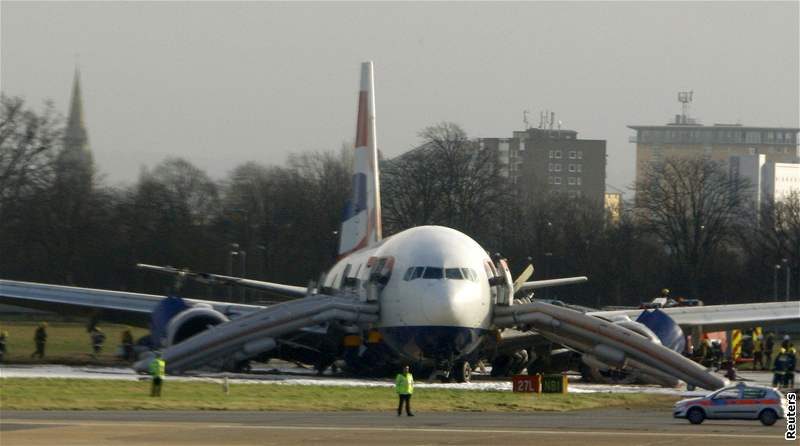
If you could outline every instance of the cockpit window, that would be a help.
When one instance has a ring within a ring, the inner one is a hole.
[[[448,279],[456,279],[460,280],[464,279],[461,269],[457,268],[447,268],[445,271],[445,277]]]
[[[413,280],[421,277],[423,272],[425,268],[423,267],[409,267],[406,272],[404,276],[404,280],[407,281]]]
[[[443,268],[435,267],[426,267],[423,275],[423,279],[443,279]]]
[[[456,268],[424,267],[418,266],[416,267],[409,267],[405,273],[403,280],[409,281],[421,278],[424,279],[440,279],[444,278],[452,280],[469,280],[475,282],[479,281],[477,274],[472,268]]]
[[[465,278],[474,282],[477,282],[478,280],[477,274],[473,269],[469,268],[461,268],[462,273]]]

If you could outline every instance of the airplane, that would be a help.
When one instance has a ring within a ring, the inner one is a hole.
[[[599,370],[626,371],[665,385],[675,385],[680,381],[710,390],[726,386],[725,380],[680,354],[681,323],[686,327],[721,324],[752,326],[799,320],[796,302],[691,308],[691,312],[665,310],[657,311],[583,312],[530,298],[529,292],[538,288],[586,283],[584,276],[530,281],[532,266],[513,281],[506,259],[490,257],[486,250],[463,232],[440,226],[418,226],[384,238],[382,234],[379,175],[376,136],[373,62],[362,63],[351,195],[341,227],[338,260],[316,284],[303,287],[204,273],[200,273],[144,264],[139,267],[194,280],[256,288],[290,300],[273,305],[261,306],[4,280],[0,280],[0,302],[74,314],[90,314],[96,319],[150,326],[153,339],[162,351],[168,373],[174,374],[202,368],[236,368],[254,358],[278,357],[318,365],[321,369],[340,358],[355,372],[386,372],[408,362],[416,368],[437,371],[445,378],[466,382],[477,359],[491,355],[499,367],[508,357],[525,350],[527,357],[517,362],[529,364],[536,344],[545,341],[578,353],[584,365]],[[133,365],[136,370],[145,372],[151,358],[145,356]]]

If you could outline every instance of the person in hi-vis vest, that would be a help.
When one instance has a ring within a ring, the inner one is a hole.
[[[414,379],[407,364],[403,369],[402,373],[397,374],[395,382],[396,386],[396,391],[399,397],[399,402],[397,412],[398,417],[402,414],[403,405],[405,402],[406,414],[409,416],[414,416],[411,412],[410,405],[410,401],[413,391]]]

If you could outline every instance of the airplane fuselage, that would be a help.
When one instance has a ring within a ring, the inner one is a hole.
[[[387,345],[407,361],[451,361],[472,353],[490,328],[493,296],[488,280],[494,268],[485,250],[468,236],[456,230],[438,226],[422,226],[406,230],[383,240],[379,244],[357,251],[338,261],[327,274],[322,285],[327,290],[344,294],[357,294],[365,300],[378,300],[380,308],[380,318],[376,326]]]

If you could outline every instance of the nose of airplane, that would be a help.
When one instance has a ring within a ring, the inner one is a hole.
[[[424,314],[428,324],[435,326],[460,326],[464,327],[473,326],[479,319],[478,315],[483,309],[480,300],[480,289],[478,285],[470,281],[458,280],[431,280],[427,285],[422,298]]]

